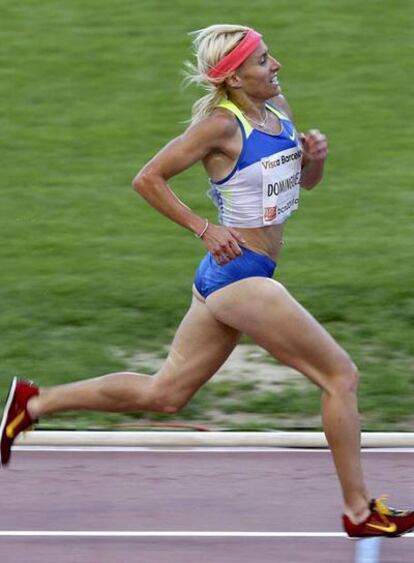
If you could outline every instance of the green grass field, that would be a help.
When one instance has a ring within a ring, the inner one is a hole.
[[[260,29],[273,54],[282,62],[281,82],[301,130],[318,126],[330,140],[330,156],[323,185],[303,195],[301,209],[287,227],[285,253],[276,275],[351,353],[362,371],[360,401],[365,429],[412,428],[414,385],[412,324],[414,316],[413,271],[412,171],[413,131],[410,127],[412,58],[409,48],[410,2],[382,0],[297,3],[257,1],[240,8],[240,2],[155,1],[29,0],[23,3],[1,3],[0,110],[2,167],[1,180],[1,290],[0,390],[4,396],[12,374],[30,376],[42,385],[50,385],[126,368],[125,358],[140,350],[161,354],[188,305],[193,272],[205,249],[192,235],[154,212],[129,186],[137,170],[171,138],[181,132],[198,91],[182,88],[182,62],[191,55],[190,31],[216,22],[239,22]],[[319,394],[312,388],[297,389],[288,385],[277,394],[256,393],[253,386],[212,381],[180,415],[184,418],[200,418],[210,405],[232,412],[256,412],[264,418],[266,427],[292,426],[319,413]],[[207,184],[200,166],[172,180],[173,189],[196,211],[214,221],[216,212],[205,195]],[[44,424],[85,427],[131,420],[127,416],[71,413],[45,419]]]

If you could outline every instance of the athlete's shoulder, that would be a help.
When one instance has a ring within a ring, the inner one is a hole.
[[[221,143],[219,142],[228,139],[234,136],[238,129],[237,122],[233,115],[228,110],[221,108],[215,108],[211,114],[191,124],[186,130],[185,135],[198,140],[207,142],[211,141],[215,141],[216,145]]]
[[[209,116],[205,118],[205,126],[213,129],[224,136],[232,136],[237,131],[238,127],[237,121],[234,114],[229,110],[225,108],[221,107],[216,107]]]

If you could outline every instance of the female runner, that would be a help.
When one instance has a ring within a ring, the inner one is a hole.
[[[184,133],[167,144],[138,174],[133,182],[134,189],[162,214],[192,232],[208,250],[195,275],[192,303],[177,331],[164,366],[153,376],[124,372],[46,389],[24,380],[13,380],[1,426],[1,464],[9,463],[11,445],[18,434],[46,414],[68,410],[94,410],[120,412],[147,411],[175,413],[184,406],[202,385],[210,379],[231,353],[242,335],[246,334],[278,360],[300,371],[322,390],[322,425],[332,452],[344,499],[343,524],[348,535],[359,537],[378,535],[397,536],[414,528],[414,512],[398,511],[387,507],[379,500],[370,500],[364,481],[361,463],[359,418],[357,404],[357,369],[347,354],[281,284],[272,279],[283,241],[284,223],[298,206],[300,188],[310,189],[320,182],[327,153],[327,139],[317,129],[299,135],[294,128],[291,111],[281,91],[277,75],[282,66],[270,53],[260,34],[244,26],[214,25],[195,33],[197,64],[193,79],[208,86],[211,91],[194,105],[192,123]],[[211,183],[211,195],[219,210],[219,224],[212,224],[187,207],[169,188],[167,181],[201,160]]]

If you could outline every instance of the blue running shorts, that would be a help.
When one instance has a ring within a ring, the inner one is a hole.
[[[241,279],[258,276],[272,278],[277,265],[277,263],[267,256],[242,247],[243,254],[235,258],[226,264],[221,266],[217,264],[209,252],[202,260],[195,274],[194,284],[198,292],[205,298],[213,292]]]

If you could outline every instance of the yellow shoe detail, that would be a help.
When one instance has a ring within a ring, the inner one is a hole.
[[[394,523],[388,522],[388,524],[384,525],[367,523],[367,526],[374,529],[387,533],[392,533],[396,532],[397,528],[396,524]]]
[[[389,516],[393,514],[390,510],[382,501],[385,501],[388,497],[388,495],[382,495],[377,499],[375,501],[375,509],[379,514]]]
[[[23,411],[17,416],[7,425],[6,430],[6,435],[9,439],[13,439],[15,437],[15,433],[16,429],[21,423],[24,420],[25,416],[25,411]]]
[[[387,517],[392,515],[391,511],[382,501],[387,499],[387,495],[383,495],[376,499],[375,502],[374,509],[384,524],[375,524],[367,523],[368,527],[381,531],[385,533],[395,533],[397,530],[397,525],[389,521]]]

